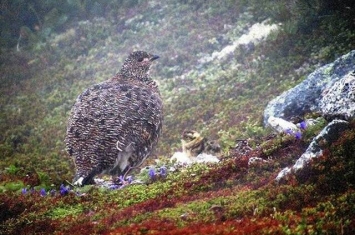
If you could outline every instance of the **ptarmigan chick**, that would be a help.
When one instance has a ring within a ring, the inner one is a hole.
[[[113,175],[124,175],[132,168],[139,166],[149,155],[156,144],[161,133],[163,116],[162,109],[162,101],[157,85],[148,74],[152,62],[160,57],[141,51],[136,51],[129,55],[118,74],[109,80],[92,86],[79,95],[71,111],[67,127],[66,144],[69,155],[73,157],[76,168],[76,173],[74,179],[74,184],[79,186],[93,183],[93,176],[104,172]]]

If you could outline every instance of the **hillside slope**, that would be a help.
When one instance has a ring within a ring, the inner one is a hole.
[[[0,232],[20,234],[19,227],[25,232],[62,233],[106,233],[116,230],[113,234],[161,232],[171,230],[171,234],[202,233],[213,230],[225,234],[234,234],[236,225],[247,233],[298,232],[307,231],[312,234],[328,230],[344,234],[350,231],[355,222],[351,212],[354,199],[353,181],[338,188],[330,182],[350,169],[345,162],[353,149],[353,128],[329,148],[328,156],[313,165],[320,176],[305,180],[296,179],[280,187],[273,182],[278,171],[296,159],[319,129],[310,130],[301,141],[270,135],[271,131],[262,127],[263,110],[271,99],[302,81],[310,72],[355,48],[354,2],[345,0],[335,6],[325,1],[308,2],[300,1],[289,2],[260,1],[167,1],[152,1],[106,1],[96,6],[92,1],[69,1],[61,6],[48,2],[49,6],[41,6],[43,14],[37,17],[42,27],[37,31],[27,26],[18,32],[23,36],[8,43],[1,43],[0,68],[0,168],[1,226]],[[152,181],[147,185],[133,185],[121,190],[107,191],[89,187],[88,192],[58,194],[60,185],[73,178],[73,164],[65,151],[64,140],[68,115],[75,98],[87,87],[111,77],[117,72],[128,53],[136,49],[149,51],[161,57],[150,73],[159,83],[164,102],[165,119],[162,136],[152,160],[158,158],[164,161],[180,148],[181,133],[186,129],[195,129],[210,139],[217,139],[222,147],[222,163],[216,166],[194,166],[185,171],[169,174],[167,178]],[[249,169],[247,162],[250,157],[273,158],[275,162]],[[253,151],[244,155],[234,152],[238,140],[250,140]],[[35,193],[21,194],[23,187],[35,188]],[[1,19],[4,29],[12,29],[8,24]],[[52,197],[48,195],[51,189],[58,190]],[[40,188],[44,188],[47,196],[41,196]],[[8,7],[17,7],[8,3]]]
[[[68,22],[65,27],[61,27],[61,33],[53,33],[44,39],[38,35],[40,42],[19,41],[19,51],[8,50],[1,54],[1,118],[0,129],[2,134],[0,147],[3,154],[2,169],[12,164],[52,173],[60,178],[69,174],[69,160],[65,158],[64,140],[66,122],[70,109],[77,95],[90,85],[109,78],[117,72],[123,60],[130,51],[138,49],[150,51],[160,55],[161,59],[151,73],[159,83],[165,102],[165,124],[157,154],[166,156],[179,148],[180,136],[184,129],[195,129],[213,139],[219,139],[225,150],[234,145],[234,140],[257,136],[264,132],[261,125],[261,114],[267,102],[274,96],[298,83],[306,75],[318,66],[348,52],[353,46],[354,34],[347,22],[336,18],[338,12],[334,12],[331,19],[326,18],[304,34],[297,32],[297,21],[292,25],[288,22],[275,22],[275,18],[269,18],[269,24],[276,23],[281,26],[260,42],[236,46],[233,52],[223,57],[215,56],[248,34],[257,21],[264,21],[268,16],[252,15],[258,7],[256,3],[249,5],[241,2],[227,1],[220,4],[212,2],[186,1],[179,2],[167,1],[163,3],[151,2],[133,4],[126,8],[111,3],[106,6],[105,17],[95,17],[89,20]],[[332,26],[339,23],[343,26],[336,28]],[[43,161],[47,167],[40,167]],[[276,9],[274,15],[280,14]]]

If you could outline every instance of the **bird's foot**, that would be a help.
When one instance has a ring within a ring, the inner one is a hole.
[[[83,183],[84,177],[81,177],[72,184],[75,186],[79,186],[79,187],[83,186]]]

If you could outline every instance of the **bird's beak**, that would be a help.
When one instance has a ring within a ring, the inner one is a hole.
[[[152,55],[150,59],[150,61],[153,61],[159,58],[159,56],[157,55]]]

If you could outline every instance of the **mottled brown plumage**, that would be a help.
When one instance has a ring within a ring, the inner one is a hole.
[[[220,152],[220,145],[216,142],[218,141],[210,141],[204,137],[200,135],[197,131],[191,130],[185,130],[182,135],[181,144],[182,142],[182,149],[185,154],[189,157],[195,157],[202,153],[203,152],[211,154],[215,154],[219,152]]]
[[[182,140],[181,138],[183,152],[189,157],[195,157],[201,153],[205,148],[205,142],[206,142],[205,138],[200,135],[197,131],[191,130],[185,130],[182,135]]]
[[[162,126],[162,102],[157,85],[149,76],[148,72],[153,60],[159,57],[141,51],[137,51],[130,54],[117,75],[107,81],[94,85],[79,95],[72,109],[67,128],[67,135],[65,140],[68,152],[73,157],[76,168],[76,173],[74,179],[74,184],[83,185],[92,183],[94,176],[100,173],[107,173],[115,175],[124,175],[132,168],[141,164],[149,155],[158,140]]]

